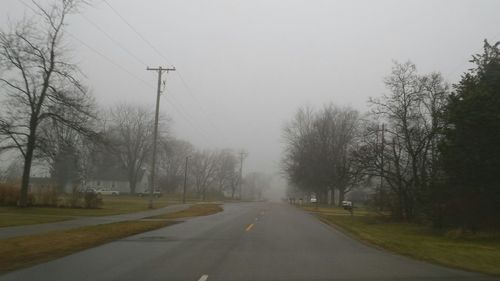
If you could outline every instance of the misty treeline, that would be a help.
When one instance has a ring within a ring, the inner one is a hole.
[[[137,192],[137,181],[150,171],[152,151],[153,111],[140,106],[121,103],[106,109],[99,107],[82,81],[84,76],[72,61],[64,36],[67,18],[87,2],[80,0],[57,0],[45,6],[36,4],[36,16],[11,23],[5,30],[0,30],[0,99],[2,105],[0,111],[0,153],[12,150],[17,151],[22,158],[21,164],[14,162],[3,175],[3,180],[13,179],[12,175],[20,174],[20,193],[18,205],[22,207],[29,205],[29,190],[31,169],[34,163],[49,167],[50,176],[60,193],[69,185],[74,190],[95,186],[85,186],[96,174],[112,167],[125,170],[131,193]],[[188,190],[204,200],[209,194],[228,195],[233,198],[240,196],[237,189],[240,184],[238,155],[228,149],[218,150],[199,150],[187,141],[177,139],[168,132],[169,119],[163,118],[160,124],[157,157],[158,166],[156,188],[168,192],[178,192],[184,182],[184,173],[188,156]],[[266,174],[253,175],[249,188],[259,197],[263,185],[254,178],[267,179]],[[154,184],[148,182],[148,188]]]
[[[372,187],[369,204],[380,210],[389,211],[394,218],[410,221],[430,223],[437,227],[461,227],[474,230],[486,227],[500,226],[500,102],[500,58],[499,43],[492,45],[485,41],[483,53],[472,56],[473,68],[463,74],[459,82],[450,87],[440,73],[419,74],[413,62],[394,63],[392,71],[384,80],[387,91],[382,96],[369,99],[369,112],[362,113],[352,108],[329,104],[318,110],[307,107],[300,108],[284,128],[283,135],[286,144],[282,165],[291,187],[309,196],[315,195],[321,203],[340,204],[346,193],[354,188]]]

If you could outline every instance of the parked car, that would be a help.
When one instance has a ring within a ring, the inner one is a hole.
[[[100,189],[96,191],[98,195],[99,194],[102,195],[108,195],[117,196],[121,193],[119,191],[115,190],[104,189]]]
[[[341,206],[344,208],[352,208],[353,206],[353,205],[352,201],[349,201],[345,200],[347,201],[342,201]]]
[[[145,190],[138,192],[137,194],[139,197],[148,196],[150,195],[150,193],[149,189],[145,189]],[[162,195],[161,191],[157,190],[156,189],[153,193],[153,196],[156,198],[158,198],[162,196]]]
[[[310,202],[313,203],[317,203],[317,198],[314,196],[313,195],[310,199]]]
[[[92,193],[97,194],[97,190],[94,188],[83,188],[76,190],[80,193]]]

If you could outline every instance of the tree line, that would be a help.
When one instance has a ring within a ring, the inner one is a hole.
[[[387,91],[382,96],[369,99],[369,112],[362,113],[350,107],[340,107],[330,104],[319,110],[308,107],[300,108],[283,129],[285,145],[282,167],[290,185],[297,190],[307,194],[314,194],[321,203],[340,204],[347,191],[362,186],[373,186],[371,201],[376,208],[389,211],[393,217],[407,221],[428,222],[437,227],[455,226],[473,230],[486,227],[500,226],[500,180],[497,175],[500,170],[500,62],[499,43],[491,44],[485,41],[483,53],[472,56],[473,68],[463,74],[459,82],[451,86],[438,72],[420,74],[412,62],[401,63],[395,62],[391,72],[384,80]]]
[[[2,105],[0,112],[0,154],[13,149],[22,156],[19,206],[25,207],[29,204],[28,195],[33,163],[48,165],[51,176],[60,192],[69,184],[74,190],[86,187],[86,183],[103,167],[117,166],[125,170],[131,193],[136,193],[138,179],[150,168],[152,148],[153,112],[139,105],[119,104],[108,109],[100,108],[83,82],[84,76],[69,55],[64,35],[68,16],[78,12],[87,2],[83,0],[58,0],[44,6],[36,3],[36,14],[31,18],[23,18],[0,31],[0,98]],[[203,200],[210,194],[228,194],[233,198],[240,196],[238,188],[241,184],[240,169],[237,154],[229,149],[199,150],[187,141],[176,139],[169,131],[169,119],[164,117],[159,124],[158,174],[157,182],[147,184],[167,192],[177,192],[183,183],[187,157],[189,164],[187,179],[191,190]],[[258,177],[265,178],[265,174]]]

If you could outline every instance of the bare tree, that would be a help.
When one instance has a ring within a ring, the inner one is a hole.
[[[243,187],[244,192],[243,197],[248,200],[263,200],[262,194],[263,195],[264,190],[268,190],[271,186],[272,176],[263,173],[257,172],[252,172],[245,176],[244,181],[244,189]]]
[[[330,189],[331,203],[334,204],[335,200],[335,190],[337,190],[339,195],[338,202],[342,202],[346,193],[359,182],[359,174],[356,168],[353,164],[351,154],[357,142],[359,119],[359,114],[357,111],[347,107],[343,108],[336,107],[330,104],[317,114],[314,122],[315,131],[314,135],[316,140],[314,146],[318,150],[317,157],[321,160],[320,167],[326,186]]]
[[[22,159],[18,158],[12,160],[11,161],[8,166],[4,167],[5,168],[1,170],[0,175],[0,182],[9,182],[7,183],[19,182],[22,177],[22,171],[23,163]]]
[[[80,82],[77,75],[78,71],[75,65],[71,64],[65,54],[63,35],[66,17],[77,10],[82,1],[74,0],[60,0],[47,7],[43,7],[34,2],[37,8],[37,16],[31,20],[25,19],[12,25],[8,31],[0,30],[0,64],[3,72],[0,78],[0,84],[6,95],[2,100],[3,104],[0,119],[0,140],[1,150],[14,148],[19,150],[24,159],[24,165],[19,206],[26,207],[30,174],[35,149],[39,146],[37,139],[40,125],[46,122],[56,122],[83,133],[91,133],[86,126],[86,120],[90,113],[86,90]],[[67,116],[74,116],[70,120]]]
[[[231,199],[234,199],[236,194],[236,192],[240,184],[240,172],[235,170],[230,176],[229,187],[231,195]]]
[[[38,143],[37,150],[35,154],[35,158],[47,163],[50,169],[51,176],[55,182],[59,191],[67,192],[78,188],[86,180],[89,163],[87,161],[90,155],[92,147],[101,143],[100,133],[95,133],[91,135],[82,134],[72,128],[57,122],[45,122],[39,126]],[[94,119],[89,117],[85,125],[97,132],[99,130],[94,125]],[[73,118],[73,116],[68,116],[67,119]]]
[[[225,190],[230,190],[233,197],[238,181],[235,182],[235,175],[238,175],[239,172],[238,167],[238,161],[236,155],[230,150],[226,149],[218,152],[217,155],[217,159],[216,163],[217,167],[215,178],[216,176],[216,182],[219,194],[223,194]]]
[[[119,104],[110,111],[110,117],[111,121],[107,130],[109,138],[109,147],[112,153],[116,155],[126,169],[130,187],[131,193],[135,193],[138,176],[145,167],[151,154],[153,126],[153,112],[143,107],[124,104]],[[160,134],[165,135],[166,131],[164,121],[160,125]]]
[[[311,140],[313,133],[314,114],[313,109],[309,107],[299,108],[292,120],[286,124],[283,130],[283,139],[285,144],[284,151],[284,156],[282,160],[282,169],[290,184],[306,192],[310,192],[321,193],[322,190],[320,182],[322,182],[315,172],[315,166],[317,162],[314,153],[314,145]]]
[[[177,139],[161,139],[159,146],[159,155],[158,159],[159,163],[159,172],[158,170],[160,186],[168,191],[175,191],[183,182],[185,170],[185,165],[186,157],[189,157],[194,151],[194,146],[189,142]]]
[[[344,195],[359,181],[361,174],[358,167],[353,164],[351,154],[356,145],[358,130],[359,113],[351,108],[340,108],[331,104],[316,112],[309,108],[299,109],[293,121],[285,126],[284,135],[286,143],[283,165],[284,170],[289,179],[289,183],[301,189],[307,193],[311,192],[315,193],[321,203],[326,203],[330,192],[330,200],[333,205],[335,201],[335,191],[340,192],[339,201],[343,200]]]
[[[395,63],[391,75],[384,80],[390,93],[376,99],[370,99],[374,115],[377,119],[386,123],[383,140],[379,130],[380,126],[368,126],[366,131],[363,152],[358,155],[369,174],[381,177],[386,181],[390,194],[393,198],[389,200],[394,215],[408,220],[414,219],[416,215],[422,212],[431,188],[435,182],[437,174],[437,143],[441,137],[443,125],[443,119],[441,115],[448,95],[448,86],[443,80],[440,74],[419,75],[414,64],[408,62],[403,64]]]
[[[189,171],[194,181],[196,191],[203,201],[206,199],[208,190],[213,184],[216,180],[217,168],[217,155],[215,151],[204,150],[206,151],[198,152],[194,153],[191,159],[191,163]]]

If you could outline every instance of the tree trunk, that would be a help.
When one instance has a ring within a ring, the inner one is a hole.
[[[28,206],[28,190],[30,178],[30,174],[33,156],[35,145],[35,133],[33,129],[28,138],[28,140],[24,162],[24,166],[20,194],[19,207],[23,207],[23,208]]]
[[[137,183],[137,181],[135,177],[131,177],[133,178],[129,178],[129,180],[130,190],[131,194],[135,194]]]
[[[331,188],[330,191],[331,191],[330,194],[330,202],[331,206],[335,206],[335,188]]]
[[[342,202],[344,201],[345,193],[345,189],[343,188],[339,188],[339,195],[338,202],[338,206],[342,206]]]

